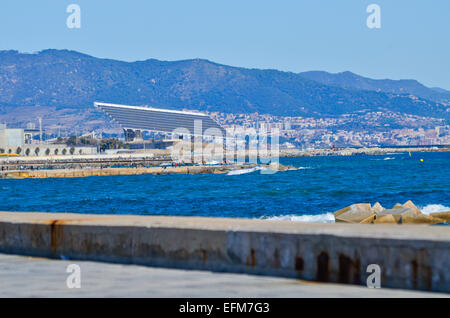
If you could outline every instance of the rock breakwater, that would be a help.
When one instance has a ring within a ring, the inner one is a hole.
[[[424,214],[420,209],[416,207],[412,201],[408,201],[402,205],[398,203],[390,209],[386,209],[378,202],[372,206],[370,203],[361,203],[355,204],[334,212],[334,215],[336,223],[348,223],[371,224],[434,224],[450,222],[450,212],[440,212],[428,214]]]

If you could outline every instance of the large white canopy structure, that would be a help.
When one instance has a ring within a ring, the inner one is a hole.
[[[225,136],[225,130],[206,114],[155,108],[151,107],[133,106],[95,102],[94,106],[103,111],[107,114],[125,130],[146,131],[165,133],[179,133],[187,135],[217,136],[219,131],[224,138]]]

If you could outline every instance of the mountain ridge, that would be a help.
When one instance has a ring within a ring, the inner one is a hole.
[[[138,105],[149,105],[177,109],[196,109],[202,111],[216,111],[228,113],[264,113],[283,116],[336,116],[357,111],[386,109],[409,114],[449,118],[450,95],[445,100],[446,92],[426,87],[418,82],[411,83],[391,80],[373,80],[348,72],[333,74],[321,71],[297,73],[280,71],[272,69],[254,69],[223,65],[204,59],[194,59],[175,61],[164,61],[153,59],[129,62],[94,57],[77,51],[49,49],[34,53],[22,53],[12,50],[0,52],[0,105],[6,105],[9,112],[13,111],[15,106],[32,106],[64,108],[81,111],[92,108],[92,102],[97,101]],[[405,85],[411,92],[398,91]]]
[[[402,79],[398,80],[386,79],[373,79],[361,76],[352,72],[348,71],[336,73],[331,73],[324,71],[309,71],[300,73],[299,74],[305,77],[327,85],[335,86],[347,89],[368,90],[386,92],[384,93],[405,94],[413,94],[429,100],[441,103],[448,103],[450,100],[450,91],[437,87],[431,88],[424,85],[418,81],[413,79]]]

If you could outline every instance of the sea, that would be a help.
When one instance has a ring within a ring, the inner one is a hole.
[[[98,214],[125,214],[224,217],[311,222],[334,222],[333,212],[355,203],[380,203],[386,208],[411,200],[425,213],[450,211],[450,152],[430,153],[401,153],[373,156],[366,155],[286,158],[280,158],[280,164],[295,166],[295,170],[267,174],[255,169],[244,169],[228,174],[186,175],[149,175],[40,179],[0,179],[0,211],[37,212],[62,212]]]

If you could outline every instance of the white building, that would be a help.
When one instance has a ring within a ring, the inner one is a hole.
[[[27,129],[28,130],[17,128],[11,129],[7,128],[5,124],[0,124],[0,153],[27,156],[72,155],[76,155],[97,154],[97,147],[81,147],[77,146],[73,147],[62,144],[49,144],[33,142],[33,135],[38,134],[39,131]]]
[[[24,130],[22,129],[8,129],[5,124],[0,124],[0,148],[7,149],[5,148],[14,147],[21,147],[24,145],[25,141],[25,137]]]

